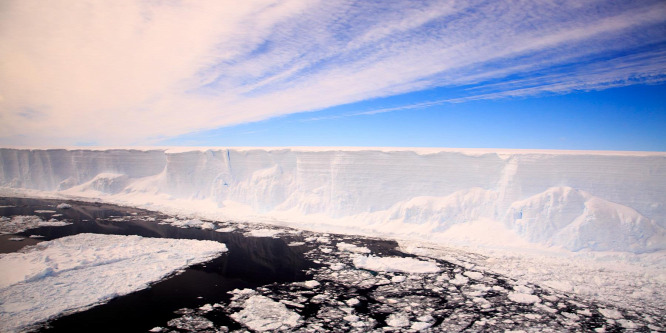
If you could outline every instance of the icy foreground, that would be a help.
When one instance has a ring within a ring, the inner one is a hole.
[[[287,331],[292,332],[438,332],[660,332],[664,330],[662,304],[652,308],[621,307],[580,298],[551,289],[491,272],[473,263],[477,258],[454,255],[458,263],[417,255],[409,257],[396,256],[388,241],[364,239],[353,236],[331,234],[324,236],[303,232],[301,245],[306,251],[306,257],[323,265],[308,269],[310,280],[302,282],[273,283],[256,289],[237,289],[230,292],[233,296],[229,305],[206,305],[196,309],[189,309],[187,315],[168,321],[166,326],[176,327],[184,321],[194,324],[206,323],[201,317],[225,314],[246,328],[261,332]],[[366,249],[369,254],[350,251],[352,244],[357,249]],[[160,327],[162,333],[170,330]],[[220,331],[226,331],[227,327],[221,327]],[[300,239],[294,234],[292,240]]]
[[[0,184],[5,192],[14,189],[38,190],[72,197],[101,198],[107,201],[162,210],[172,213],[193,213],[212,219],[279,221],[319,230],[367,233],[423,239],[438,242],[456,240],[486,244],[524,246],[530,243],[562,247],[569,250],[619,251],[637,253],[666,250],[666,153],[618,152],[498,151],[429,149],[275,148],[217,149],[82,150],[30,150],[0,149]],[[491,237],[479,237],[484,233]]]
[[[146,288],[150,283],[160,280],[178,270],[194,264],[207,261],[227,250],[225,245],[217,242],[210,241],[159,239],[131,236],[80,234],[42,243],[24,252],[4,254],[0,255],[0,321],[3,332],[15,332],[63,313],[81,311],[93,305],[105,302],[115,297]]]

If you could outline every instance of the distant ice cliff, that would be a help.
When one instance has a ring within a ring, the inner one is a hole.
[[[0,149],[0,186],[7,188],[30,189],[90,198],[94,197],[139,205],[172,206],[185,205],[191,208],[235,218],[268,217],[282,221],[312,225],[322,223],[385,233],[404,234],[436,240],[438,234],[446,234],[453,227],[477,221],[493,221],[528,242],[565,247],[570,250],[625,251],[640,253],[666,249],[666,153],[518,151],[447,149],[333,148],[252,148],[166,149],[46,149],[42,150]]]

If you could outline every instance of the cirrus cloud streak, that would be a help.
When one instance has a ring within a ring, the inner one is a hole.
[[[458,96],[446,97],[448,102],[588,90],[643,83],[663,83],[666,78],[666,5],[661,1],[421,1],[368,1],[256,0],[239,2],[221,1],[139,1],[135,2],[61,1],[26,1],[5,1],[0,9],[0,144],[148,144],[160,139],[195,131],[256,121],[293,113],[318,110],[337,105],[438,87],[464,88]],[[425,101],[423,105],[438,103],[443,101]]]

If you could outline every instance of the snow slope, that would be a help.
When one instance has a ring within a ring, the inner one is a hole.
[[[666,250],[666,153],[642,152],[523,151],[511,150],[353,148],[154,148],[150,149],[50,149],[42,150],[0,149],[0,186],[11,189],[30,189],[83,198],[101,198],[108,201],[182,213],[195,213],[205,217],[248,220],[272,220],[334,231],[354,231],[407,236],[435,241],[462,234],[480,233],[486,225],[495,234],[498,242],[517,244],[521,241],[563,247],[570,250],[626,251],[636,253]]]

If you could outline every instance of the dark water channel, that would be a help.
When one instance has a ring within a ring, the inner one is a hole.
[[[96,203],[70,202],[72,209],[55,209],[56,205],[65,201],[17,198],[0,198],[0,216],[35,215],[47,220],[55,214],[63,214],[56,219],[74,223],[64,227],[40,227],[17,234],[26,238],[22,241],[9,241],[18,235],[0,235],[0,252],[12,252],[44,240],[50,240],[81,233],[109,234],[180,239],[210,240],[225,243],[229,251],[218,258],[204,264],[196,265],[153,285],[149,288],[116,298],[105,304],[99,305],[85,311],[64,316],[49,322],[47,327],[40,328],[39,332],[144,332],[156,326],[162,326],[170,319],[174,318],[174,311],[183,308],[196,308],[206,304],[227,303],[230,297],[228,291],[238,288],[254,288],[276,282],[304,281],[307,277],[304,272],[315,264],[305,258],[301,247],[289,247],[283,239],[270,238],[246,237],[240,232],[220,232],[191,228],[180,228],[157,223],[168,216],[139,209]],[[218,326],[223,325],[232,329],[241,327],[216,311],[208,318]],[[35,213],[35,210],[55,210],[57,213]],[[42,235],[40,239],[29,238],[30,235]],[[121,221],[111,221],[119,217],[126,217]],[[157,221],[145,221],[152,216]]]

